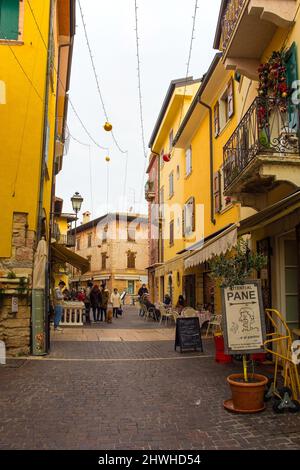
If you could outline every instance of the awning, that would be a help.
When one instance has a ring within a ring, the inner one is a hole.
[[[94,277],[93,275],[93,280],[97,281],[104,280],[109,280],[111,276],[109,275],[95,275]]]
[[[296,191],[296,192],[289,196],[272,205],[241,221],[239,226],[238,233],[240,235],[255,231],[281,219],[286,216],[291,214],[296,211],[300,208],[300,191]]]
[[[51,246],[52,255],[58,262],[67,263],[71,264],[74,267],[81,270],[82,273],[86,273],[90,268],[90,263],[87,259],[82,257],[64,246],[54,242]]]
[[[136,275],[128,275],[124,274],[126,275],[114,275],[114,279],[117,280],[135,280],[139,281],[141,277],[142,276]]]
[[[185,258],[184,265],[185,269],[187,269],[201,264],[205,262],[215,256],[225,253],[235,245],[237,244],[237,229],[236,225],[232,225],[232,226],[228,228],[211,239],[203,245],[201,249],[198,250],[193,254]]]

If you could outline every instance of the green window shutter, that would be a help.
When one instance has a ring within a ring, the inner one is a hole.
[[[287,81],[288,87],[292,90],[296,89],[292,84],[297,83],[298,77],[297,51],[297,47],[295,42],[294,42],[287,53],[285,59],[285,63],[287,72]],[[296,131],[298,130],[299,124],[298,109],[296,105],[289,101],[288,105],[289,119],[289,128]]]
[[[19,0],[0,0],[0,37],[3,39],[13,40],[17,40],[19,35]]]

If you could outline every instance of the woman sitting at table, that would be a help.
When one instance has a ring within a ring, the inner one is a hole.
[[[175,307],[178,313],[181,314],[182,310],[186,307],[185,299],[184,299],[183,295],[179,295],[178,301],[177,302],[176,307]]]
[[[159,321],[161,315],[159,310],[155,307],[155,305],[151,303],[149,297],[150,297],[149,294],[147,296],[146,294],[143,302],[147,309],[147,310],[151,309],[150,311],[152,312],[153,318],[155,321]]]

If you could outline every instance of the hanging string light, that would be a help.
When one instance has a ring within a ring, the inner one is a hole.
[[[87,31],[87,27],[85,21],[82,7],[81,2],[82,1],[78,0],[79,8],[83,26],[84,30],[85,37],[90,59],[95,80],[98,93],[100,99],[101,105],[106,121],[105,125],[110,124],[107,111],[105,105],[102,92],[101,91],[99,77],[98,77],[93,56]],[[115,137],[111,127],[110,131],[112,136],[112,138],[116,146],[121,153],[126,154],[126,150],[123,150],[120,146],[118,142]]]

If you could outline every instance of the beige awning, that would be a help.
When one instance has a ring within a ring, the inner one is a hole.
[[[235,245],[237,244],[237,229],[236,225],[234,225],[225,230],[221,233],[207,242],[198,250],[193,254],[185,258],[184,265],[186,269],[199,265],[207,261],[213,257],[220,254],[225,253]]]
[[[117,280],[134,280],[139,281],[140,279],[140,275],[130,275],[124,274],[126,275],[114,275],[114,279]]]
[[[66,246],[56,243],[51,244],[52,255],[58,262],[67,263],[78,269],[80,269],[83,274],[90,270],[90,262],[86,259],[65,247]]]

